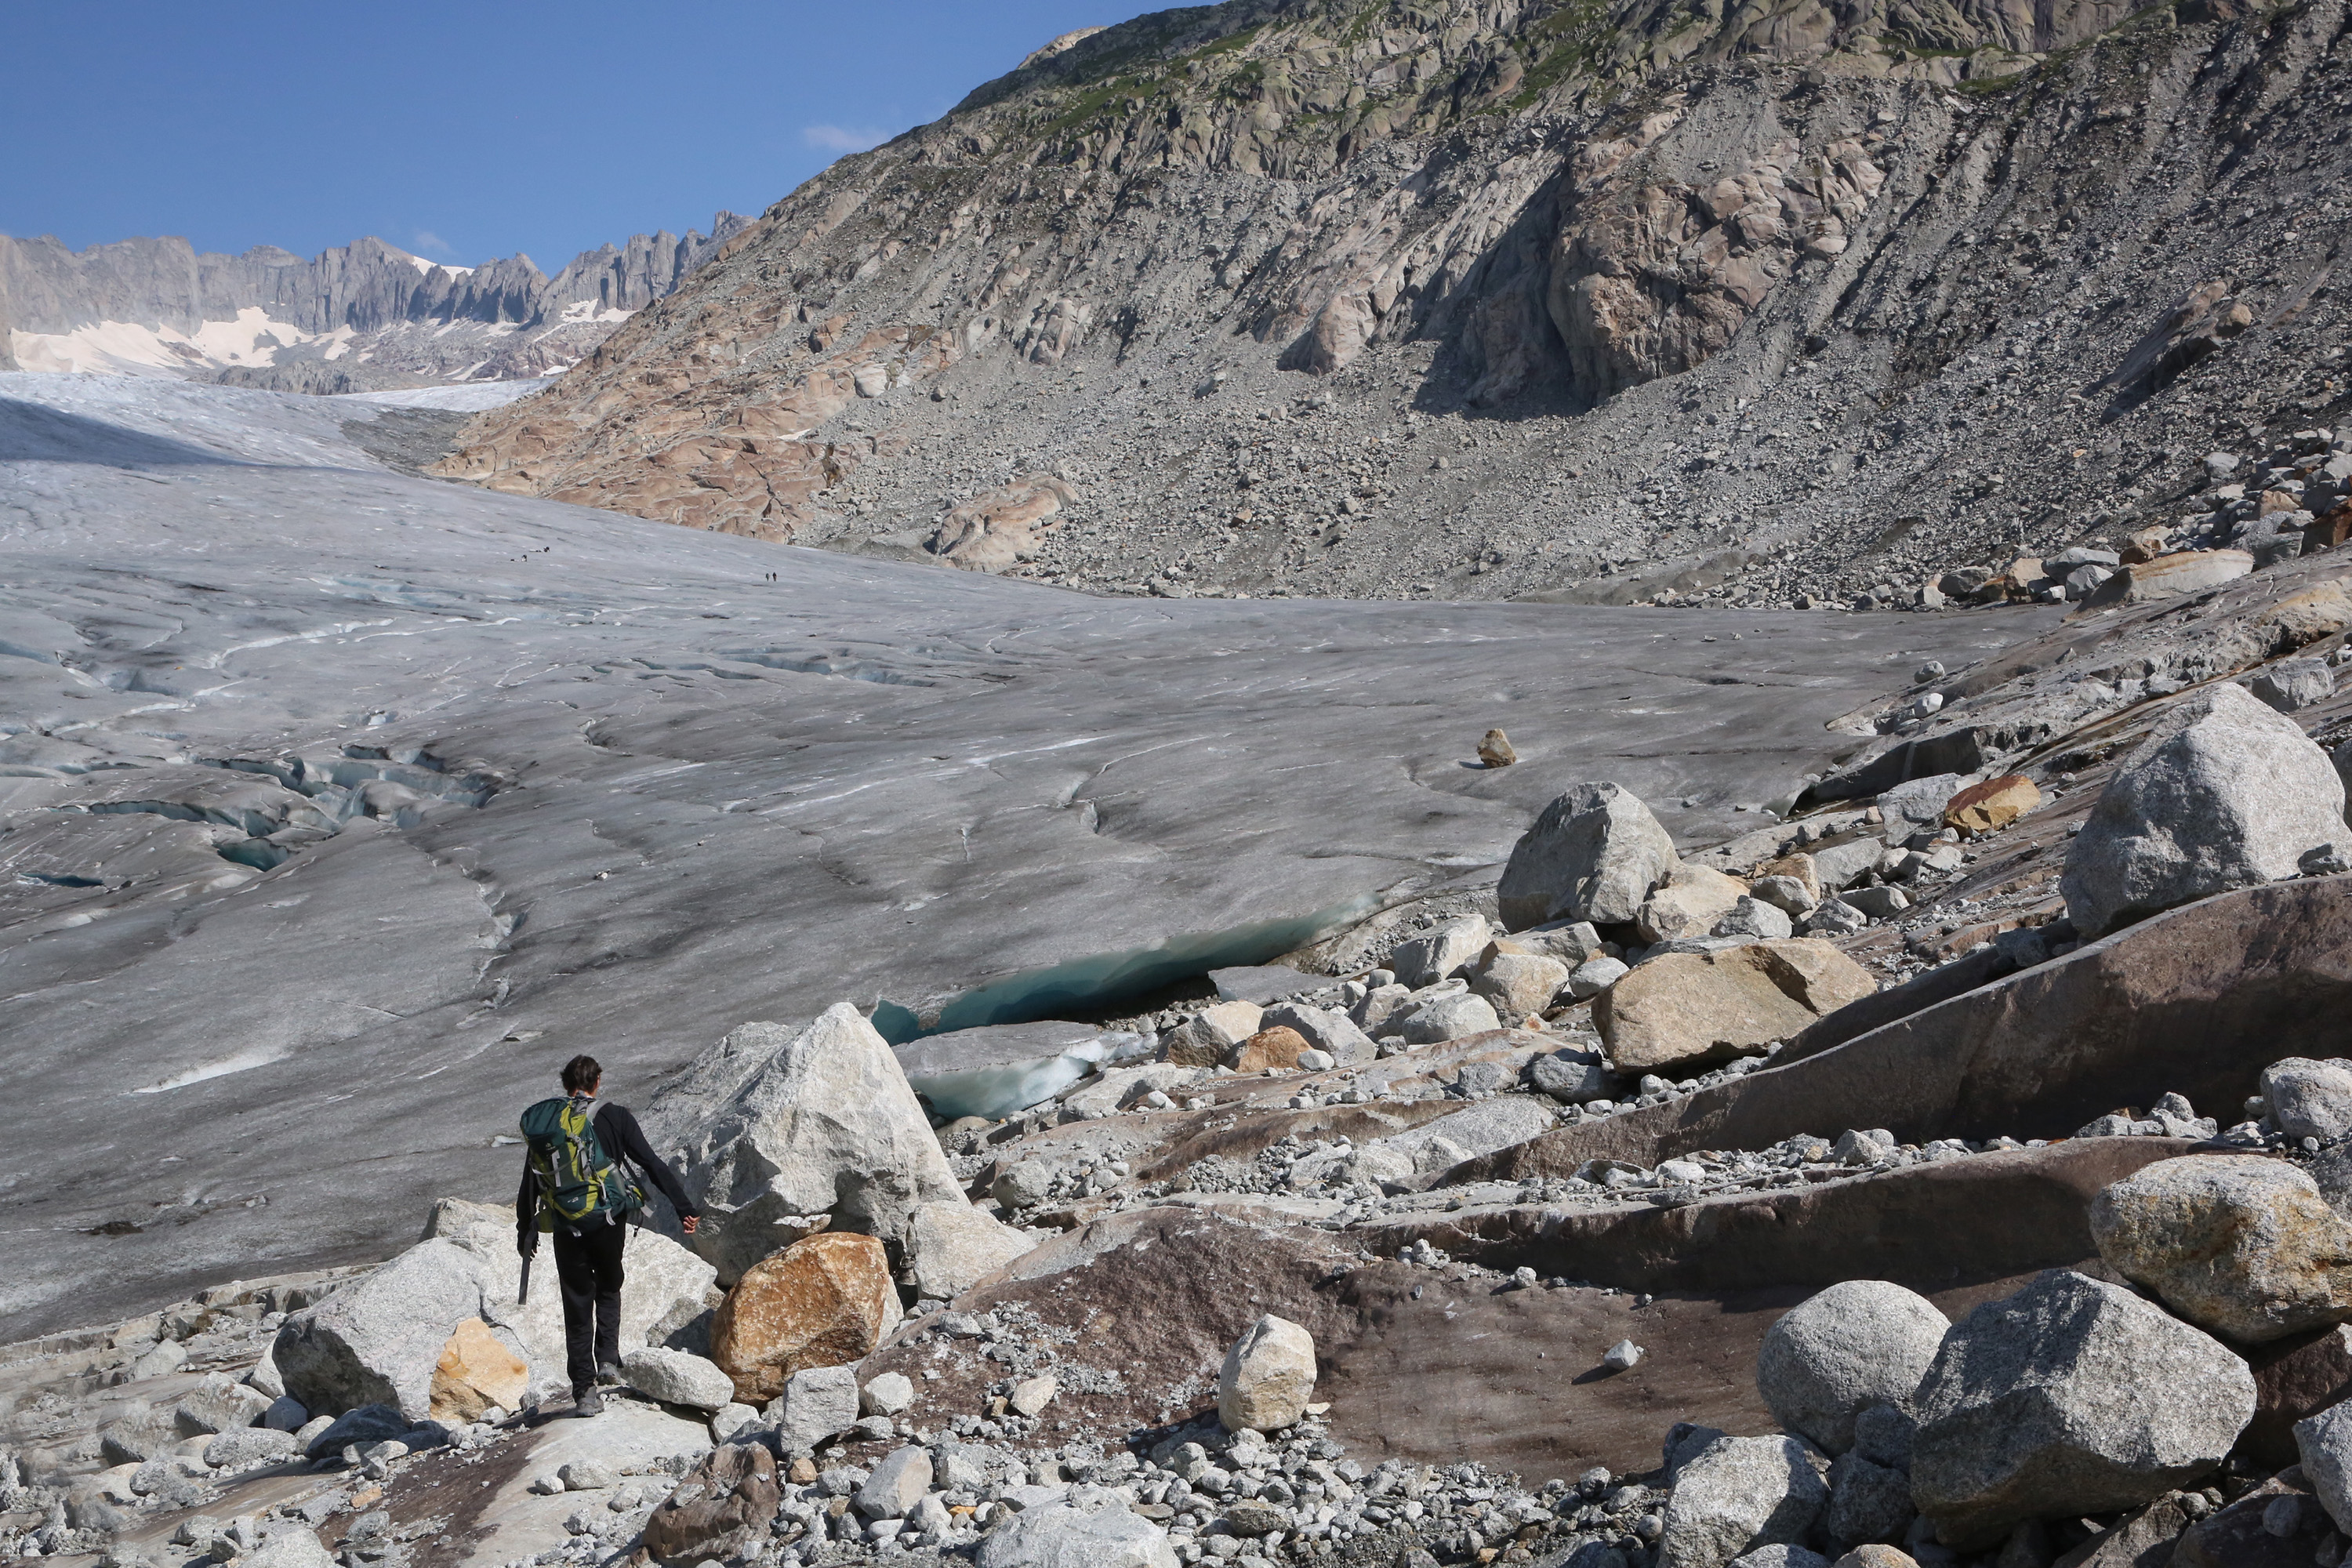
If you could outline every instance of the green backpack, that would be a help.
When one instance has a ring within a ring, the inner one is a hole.
[[[540,1101],[522,1112],[519,1127],[529,1146],[530,1165],[541,1192],[539,1229],[551,1232],[559,1221],[573,1230],[603,1215],[608,1224],[644,1206],[644,1194],[604,1151],[590,1116],[589,1100],[561,1097]]]

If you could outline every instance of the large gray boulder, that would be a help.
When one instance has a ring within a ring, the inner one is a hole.
[[[2352,1131],[2352,1063],[2340,1058],[2324,1060],[2289,1057],[2263,1069],[2260,1086],[2272,1120],[2281,1131],[2295,1138],[2315,1137],[2332,1143]]]
[[[2084,938],[2092,938],[2167,909],[2236,888],[2294,877],[2305,852],[2344,837],[2346,787],[2327,756],[2296,724],[2235,685],[2221,684],[2187,700],[2164,716],[2114,774],[2069,850],[2061,886],[2070,917]]]
[[[1551,802],[1514,847],[1497,888],[1499,910],[1505,929],[1517,930],[1558,920],[1619,925],[1633,921],[1653,889],[1667,879],[1679,862],[1673,840],[1640,799],[1613,783],[1580,783]]]
[[[2294,1433],[2304,1473],[2326,1511],[2339,1529],[2352,1534],[2352,1400],[2337,1403],[2295,1424]]]
[[[1068,1500],[1029,1510],[988,1532],[974,1552],[974,1568],[1178,1568],[1179,1560],[1164,1531],[1135,1512],[1120,1498],[1089,1488],[1074,1494]]]
[[[2249,1153],[2161,1160],[2102,1190],[2089,1208],[2090,1227],[2103,1258],[2123,1277],[2149,1289],[2189,1322],[2243,1343],[2261,1343],[2352,1316],[2352,1227],[2326,1203],[2314,1178],[2296,1164]]]
[[[778,1228],[778,1221],[830,1213],[838,1223],[898,1244],[908,1241],[914,1210],[929,1203],[966,1201],[918,1099],[889,1047],[854,1006],[839,1003],[799,1031],[763,1022],[747,1025],[728,1037],[726,1052],[766,1058],[691,1138],[683,1179],[705,1216],[693,1244],[728,1286],[797,1231]]]
[[[2207,1474],[2226,1456],[2256,1408],[2256,1389],[2245,1363],[2214,1339],[2118,1286],[2053,1268],[2006,1299],[1981,1305],[1949,1331],[1916,1395],[1919,1425],[1912,1447],[1913,1499],[1944,1543],[1965,1552],[1990,1546],[2023,1521],[2119,1510],[2143,1503]]]
[[[910,1215],[906,1249],[918,1294],[925,1299],[948,1300],[962,1293],[986,1276],[1037,1245],[1028,1235],[1002,1222],[960,1195],[952,1199],[920,1205]]]
[[[776,1423],[780,1447],[786,1458],[812,1452],[818,1445],[857,1424],[860,1411],[860,1391],[855,1368],[845,1365],[808,1369],[794,1373],[786,1383],[785,1391],[769,1403],[764,1414]]]
[[[1500,1029],[1501,1022],[1491,1003],[1483,996],[1466,992],[1435,996],[1400,1013],[1391,1022],[1391,1027],[1410,1044],[1433,1044]]]
[[[714,1412],[735,1401],[734,1384],[727,1373],[709,1359],[685,1352],[659,1347],[642,1347],[626,1352],[620,1363],[623,1376],[632,1388],[660,1403]]]
[[[436,1237],[420,1243],[318,1303],[289,1316],[276,1336],[271,1354],[289,1394],[315,1415],[339,1415],[358,1406],[379,1404],[395,1406],[414,1423],[429,1415],[434,1371],[451,1335],[463,1319],[484,1317],[494,1288],[494,1276],[481,1254],[455,1241]]]
[[[1718,1437],[1680,1466],[1667,1503],[1658,1544],[1658,1568],[1720,1568],[1759,1546],[1801,1543],[1829,1500],[1829,1488],[1801,1442],[1786,1437]]]
[[[1908,1408],[1950,1325],[1941,1310],[1925,1298],[1896,1284],[1878,1280],[1850,1280],[1831,1286],[1790,1310],[1767,1331],[1758,1352],[1757,1384],[1769,1410],[1785,1429],[1813,1440],[1832,1455],[1843,1454],[1855,1444],[1854,1419],[1864,1408],[1882,1404]]]
[[[1492,932],[1485,917],[1475,914],[1447,922],[1426,933],[1398,943],[1389,953],[1385,964],[1403,985],[1416,989],[1441,983],[1477,957],[1491,939]]]

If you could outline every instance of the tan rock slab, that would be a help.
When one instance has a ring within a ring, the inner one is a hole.
[[[1301,1052],[1313,1048],[1302,1035],[1286,1026],[1279,1026],[1255,1033],[1233,1048],[1228,1063],[1235,1071],[1242,1074],[1297,1070]]]
[[[431,1384],[430,1413],[436,1421],[472,1422],[493,1405],[510,1411],[520,1408],[530,1385],[530,1370],[523,1359],[503,1343],[482,1320],[469,1317],[459,1323],[439,1357]]]
[[[1643,942],[1654,943],[1680,938],[1703,936],[1750,890],[1747,883],[1737,878],[1696,865],[1678,865],[1665,884],[1649,896],[1635,917],[1636,929]]]
[[[1866,971],[1826,941],[1781,938],[1713,952],[1664,954],[1636,966],[1594,1002],[1594,1017],[1612,1063],[1622,1073],[1681,1071],[1727,1060],[1792,1037],[1829,1011],[1875,992],[1875,983]]]
[[[1944,817],[1948,826],[1970,833],[1991,832],[2006,826],[2039,806],[2042,798],[2037,785],[2021,774],[2009,774],[1969,786],[1954,795],[1946,805]]]

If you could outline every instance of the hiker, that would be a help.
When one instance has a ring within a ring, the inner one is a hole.
[[[631,1215],[643,1208],[646,1198],[627,1165],[649,1176],[675,1208],[687,1235],[697,1232],[699,1216],[674,1170],[653,1152],[634,1115],[623,1105],[607,1103],[590,1119],[589,1104],[599,1092],[602,1068],[593,1056],[576,1055],[562,1069],[564,1096],[535,1103],[520,1118],[528,1155],[516,1205],[519,1250],[527,1266],[536,1251],[540,1231],[551,1231],[565,1322],[568,1369],[575,1416],[594,1416],[603,1409],[597,1384],[617,1384],[625,1244]]]

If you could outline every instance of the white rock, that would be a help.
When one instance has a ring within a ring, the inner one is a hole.
[[[1612,782],[1578,784],[1551,802],[1514,847],[1496,890],[1504,926],[1511,931],[1558,921],[1613,924],[1632,921],[1653,889],[1665,880],[1679,862],[1671,838],[1639,799]]]
[[[2164,716],[2115,773],[2068,852],[2061,889],[2076,929],[2086,940],[2177,905],[2237,888],[2295,876],[2304,853],[2343,836],[2346,788],[2327,756],[2295,723],[2234,685],[2220,684],[2188,699]]]
[[[636,1391],[660,1402],[714,1413],[735,1401],[734,1384],[727,1373],[709,1359],[680,1351],[654,1347],[641,1347],[625,1352],[620,1364],[625,1378]]]
[[[1603,954],[1587,960],[1571,972],[1567,984],[1570,995],[1576,1000],[1586,1000],[1605,991],[1631,970],[1620,958]]]
[[[758,1426],[761,1420],[760,1412],[751,1405],[730,1402],[711,1415],[709,1424],[714,1443],[724,1444],[735,1440],[742,1434]]]
[[[411,1247],[373,1272],[343,1286],[320,1302],[289,1316],[278,1331],[272,1352],[290,1394],[312,1411],[333,1415],[370,1403],[394,1405],[410,1420],[420,1422],[429,1416],[432,1375],[451,1334],[462,1319],[488,1316],[488,1300],[494,1276],[480,1254],[448,1239],[434,1237]]]
[[[1441,1043],[1503,1027],[1491,1004],[1485,997],[1465,993],[1438,995],[1415,1005],[1391,1019],[1392,1027],[1410,1044]]]
[[[1639,1363],[1645,1354],[1644,1348],[1637,1344],[1628,1337],[1614,1343],[1603,1353],[1602,1360],[1604,1364],[1616,1371],[1629,1370]]]
[[[684,1180],[704,1214],[694,1248],[717,1267],[722,1285],[776,1249],[777,1220],[828,1213],[892,1244],[908,1240],[914,1211],[925,1204],[966,1201],[919,1100],[889,1047],[856,1008],[845,1002],[797,1032],[775,1024],[748,1024],[729,1037],[730,1051],[766,1058],[697,1135],[688,1152]]]
[[[1312,1397],[1318,1372],[1314,1341],[1304,1326],[1269,1313],[1261,1318],[1229,1348],[1221,1370],[1218,1403],[1219,1418],[1227,1430],[1275,1431],[1293,1425],[1302,1418]]]
[[[859,1418],[859,1391],[854,1367],[838,1366],[806,1370],[794,1373],[787,1382],[784,1393],[770,1403],[765,1414],[777,1423],[780,1446],[785,1456],[811,1453],[821,1443],[854,1426]]]
[[[904,1248],[919,1296],[943,1300],[958,1296],[986,1276],[1035,1247],[1035,1240],[994,1218],[959,1195],[955,1198],[922,1204],[912,1211]]]
[[[2261,1079],[2261,1091],[2277,1129],[2294,1138],[2315,1137],[2331,1143],[2352,1130],[2352,1063],[2342,1059],[2319,1060],[2288,1057],[2265,1068]]]
[[[1478,956],[1494,935],[1484,916],[1473,915],[1444,924],[1434,931],[1398,944],[1390,953],[1385,963],[1406,986],[1418,989],[1446,980]]]
[[[1008,1405],[1015,1414],[1033,1418],[1049,1406],[1058,1393],[1058,1380],[1050,1373],[1042,1373],[1023,1380],[1016,1384],[1006,1397]]]
[[[1885,1280],[1849,1280],[1822,1290],[1785,1314],[1767,1331],[1758,1352],[1757,1384],[1769,1410],[1785,1429],[1816,1442],[1833,1456],[1853,1447],[1854,1416],[1877,1403],[1907,1408],[1950,1326],[1943,1313],[1924,1297]]]
[[[1179,1559],[1164,1531],[1137,1514],[1115,1495],[1088,1489],[1089,1495],[1025,1510],[983,1536],[974,1554],[974,1568],[1178,1568]]]
[[[915,1392],[912,1381],[901,1373],[885,1373],[868,1381],[861,1392],[861,1412],[866,1415],[895,1415],[908,1409],[913,1403]]]
[[[1720,1568],[1753,1550],[1768,1545],[1801,1543],[1827,1502],[1830,1490],[1801,1444],[1789,1437],[1718,1437],[1684,1463],[1675,1479],[1664,1518],[1658,1547],[1658,1568]]]
[[[877,1463],[856,1494],[854,1507],[867,1519],[905,1519],[930,1487],[934,1469],[929,1455],[922,1447],[910,1445],[893,1451]]]

